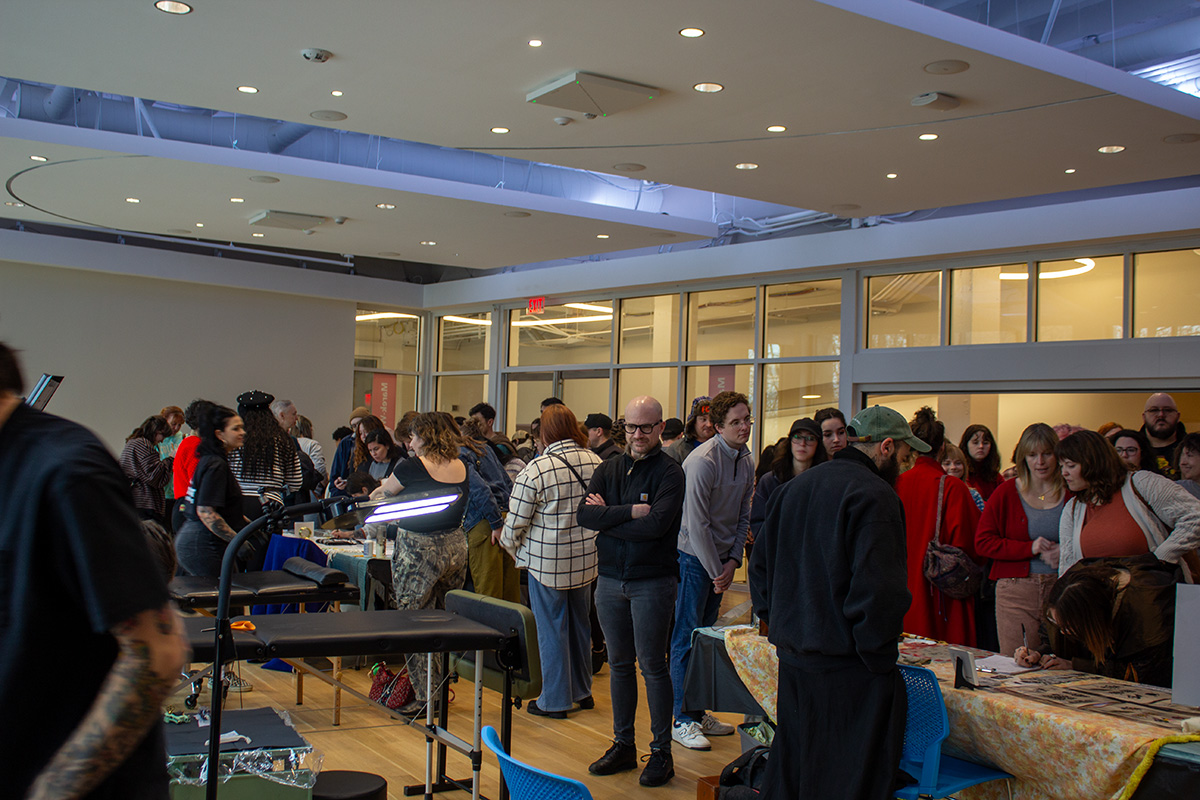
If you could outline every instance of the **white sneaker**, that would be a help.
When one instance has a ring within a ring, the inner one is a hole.
[[[253,691],[253,685],[239,677],[238,675],[230,673],[226,675],[227,685],[227,691],[230,693],[243,693]]]
[[[687,748],[695,750],[711,750],[711,743],[702,732],[700,723],[692,721],[683,723],[675,722],[672,729],[672,739]]]
[[[702,718],[699,724],[701,733],[707,736],[725,736],[733,734],[736,729],[734,725],[723,722],[716,718],[710,713],[705,713]]]

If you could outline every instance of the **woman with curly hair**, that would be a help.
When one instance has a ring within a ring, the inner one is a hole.
[[[272,395],[255,390],[238,396],[238,412],[245,424],[245,441],[241,448],[230,453],[229,462],[243,494],[246,517],[253,520],[262,514],[262,501],[283,503],[284,495],[298,491],[303,481],[298,448],[294,441],[277,421],[269,406],[274,399]]]
[[[392,496],[404,490],[415,492],[457,490],[459,498],[442,510],[435,513],[398,519],[403,526],[397,532],[392,561],[393,585],[397,609],[443,608],[446,592],[463,587],[468,563],[468,543],[462,526],[469,490],[467,466],[458,458],[460,438],[451,421],[436,412],[418,414],[410,423],[410,448],[415,456],[400,461],[394,470],[371,495],[374,500]],[[433,674],[428,674],[426,653],[416,653],[405,656],[415,695],[414,700],[397,710],[408,717],[419,714],[432,695],[427,690],[427,680],[435,693],[441,681],[439,661],[435,660]]]
[[[166,503],[164,488],[171,479],[173,460],[172,456],[162,459],[155,447],[172,433],[170,425],[162,415],[154,415],[144,420],[127,438],[119,460],[122,470],[130,482],[135,506],[141,518],[164,523]]]
[[[968,486],[977,490],[985,502],[989,499],[992,493],[1004,480],[1000,472],[1000,458],[994,436],[988,427],[981,424],[972,424],[966,428],[958,446],[968,459],[968,475],[965,481]]]
[[[1060,576],[1082,558],[1135,556],[1151,551],[1159,560],[1176,563],[1193,556],[1200,541],[1200,501],[1169,479],[1148,471],[1129,472],[1111,444],[1098,433],[1084,430],[1072,434],[1058,443],[1057,454],[1064,482],[1074,496],[1067,503],[1060,520],[1060,554],[1058,567]],[[1193,566],[1187,565],[1184,573],[1189,582],[1195,582]]]

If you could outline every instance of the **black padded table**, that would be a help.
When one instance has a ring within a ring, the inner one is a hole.
[[[280,570],[236,574],[231,582],[230,603],[232,607],[269,604],[344,602],[358,603],[360,595],[358,586],[347,581],[322,586],[311,580]],[[173,579],[169,585],[172,598],[182,609],[217,609],[218,581],[215,577],[180,576]]]

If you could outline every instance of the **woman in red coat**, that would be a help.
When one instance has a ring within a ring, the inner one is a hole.
[[[918,411],[910,424],[913,434],[931,446],[930,455],[919,456],[914,466],[899,477],[895,488],[905,509],[907,533],[907,559],[908,587],[914,599],[904,619],[904,631],[956,644],[974,646],[976,642],[974,598],[956,600],[943,595],[924,578],[922,565],[927,546],[934,536],[937,519],[939,488],[944,480],[940,542],[960,548],[976,561],[975,529],[979,520],[979,512],[966,485],[959,479],[947,476],[936,457],[944,441],[944,426],[928,406]]]

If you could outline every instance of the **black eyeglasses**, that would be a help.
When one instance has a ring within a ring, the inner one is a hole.
[[[818,439],[810,434],[794,434],[791,438],[805,443],[812,444],[817,443]]]
[[[639,431],[647,436],[652,433],[655,427],[662,423],[661,419],[653,423],[642,425],[626,423],[622,426],[627,434],[631,435]]]

